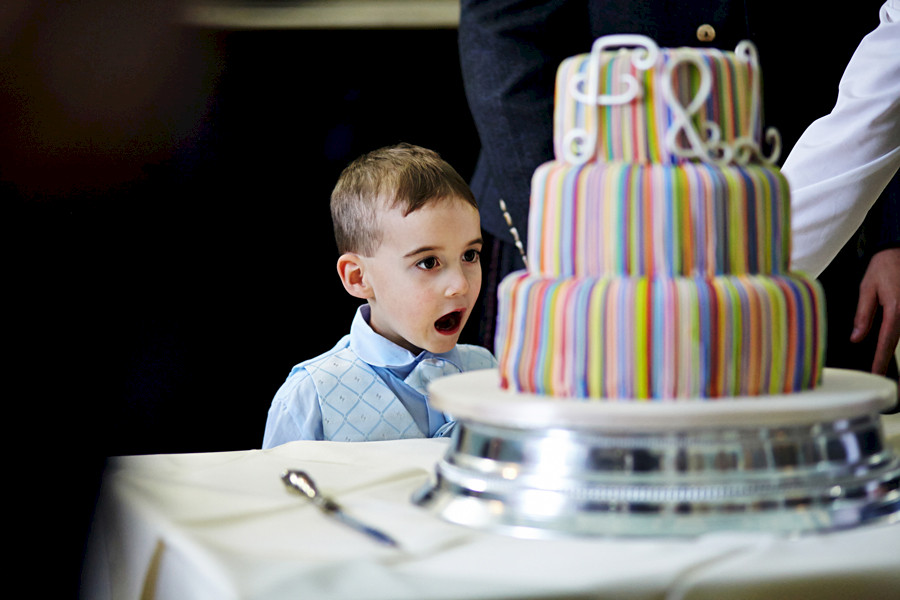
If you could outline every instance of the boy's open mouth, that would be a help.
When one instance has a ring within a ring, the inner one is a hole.
[[[462,321],[463,310],[458,310],[449,313],[439,318],[434,325],[437,330],[442,333],[453,333],[458,329]]]

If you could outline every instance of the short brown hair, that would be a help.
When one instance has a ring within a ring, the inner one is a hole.
[[[378,210],[402,207],[405,216],[430,202],[454,198],[465,201],[477,209],[477,203],[469,187],[460,175],[434,151],[405,143],[370,151],[349,164],[341,174],[331,196],[331,209],[335,238],[340,253],[353,252],[365,255],[374,254],[381,242],[382,234],[378,225]]]

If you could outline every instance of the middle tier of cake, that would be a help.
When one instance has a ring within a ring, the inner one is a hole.
[[[657,399],[764,395],[795,392],[815,387],[820,381],[824,360],[825,336],[824,298],[820,284],[800,274],[721,276],[707,278],[583,277],[555,278],[535,276],[521,270],[506,277],[500,284],[496,344],[502,387],[521,392],[579,398]]]
[[[786,274],[790,257],[790,191],[785,177],[776,169],[767,165],[727,166],[688,162],[678,165],[619,163],[574,165],[555,160],[541,165],[533,176],[528,236],[528,265],[536,275],[560,277],[575,276],[666,276],[711,277],[723,274]]]

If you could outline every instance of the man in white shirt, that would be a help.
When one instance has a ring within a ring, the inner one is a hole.
[[[880,9],[878,27],[863,39],[847,66],[840,83],[837,101],[831,113],[813,122],[801,136],[785,161],[782,171],[792,185],[792,268],[818,277],[862,224],[868,212],[900,167],[900,0],[888,0]],[[883,248],[873,255],[863,277],[850,340],[860,342],[868,333],[877,309],[881,307],[882,319],[871,371],[881,373],[887,372],[900,336],[900,247]],[[897,219],[897,212],[887,212],[884,218]]]

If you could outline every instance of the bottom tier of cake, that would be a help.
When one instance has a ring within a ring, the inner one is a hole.
[[[784,396],[735,398],[720,402],[688,401],[676,403],[588,403],[501,391],[496,370],[478,371],[436,380],[429,388],[433,404],[459,421],[448,452],[436,466],[435,477],[413,500],[450,522],[525,537],[564,535],[689,536],[726,530],[796,533],[831,530],[900,519],[900,459],[885,441],[879,414],[897,401],[897,388],[891,380],[860,372],[826,369],[820,389]]]
[[[506,277],[499,288],[496,349],[503,386],[521,392],[580,398],[660,399],[779,394],[810,389],[819,384],[824,360],[825,336],[825,306],[820,284],[797,273],[787,276],[722,276],[711,278],[541,278],[522,271]]]

